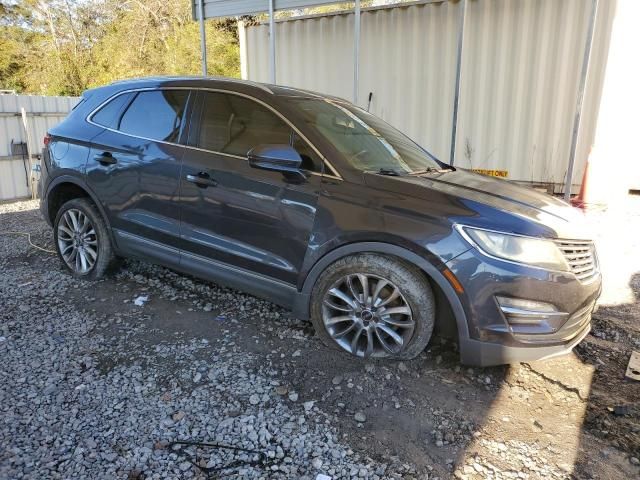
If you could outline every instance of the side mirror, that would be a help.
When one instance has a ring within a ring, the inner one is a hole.
[[[299,173],[302,159],[296,150],[292,146],[284,144],[262,144],[252,149],[247,153],[248,157],[249,165],[254,168],[266,170],[277,171],[285,173]]]

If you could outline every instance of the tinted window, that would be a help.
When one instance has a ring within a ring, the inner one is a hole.
[[[315,152],[304,140],[294,133],[293,147],[300,155],[302,159],[301,168],[305,170],[317,172],[322,172],[322,161]]]
[[[103,126],[113,128],[116,124],[118,118],[125,107],[133,95],[132,93],[126,93],[117,96],[104,105],[98,112],[93,115],[92,120],[93,122]]]
[[[248,151],[260,144],[291,144],[291,130],[285,122],[267,108],[252,100],[240,96],[209,92],[203,92],[203,102],[198,143],[199,147],[209,150],[242,156],[246,156]]]
[[[321,99],[305,99],[290,99],[302,114],[308,126],[313,128],[342,153],[349,164],[362,171],[394,170],[399,173],[414,172],[432,168],[439,169],[447,166],[438,161],[428,152],[399,131],[380,119],[352,104]]]
[[[119,130],[125,133],[160,141],[177,142],[179,138],[186,101],[188,94],[187,90],[159,90],[139,92],[120,120]]]

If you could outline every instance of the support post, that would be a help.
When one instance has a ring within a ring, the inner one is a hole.
[[[32,138],[26,111],[24,107],[21,107],[21,118],[25,134],[26,141],[28,173],[27,178],[28,186],[31,194],[31,198],[35,200],[37,195],[36,190],[36,185],[34,177],[32,159],[32,154],[31,150]]]
[[[274,7],[274,0],[269,0],[269,59],[270,79],[270,83],[275,84],[276,82],[276,61],[275,54],[275,30]]]
[[[247,34],[245,24],[241,19],[238,23],[239,51],[240,55],[240,63],[241,77],[244,81],[249,79],[249,74],[247,38],[246,39]]]
[[[463,53],[464,31],[465,24],[466,10],[467,5],[466,0],[461,0],[461,9],[458,27],[456,73],[453,112],[450,151],[450,164],[453,165],[455,158],[456,140],[458,119],[459,101],[461,84],[461,80]]]
[[[355,0],[354,11],[354,56],[353,101],[356,105],[358,101],[359,75],[359,67],[360,45],[361,8],[360,0]]]
[[[207,62],[206,39],[206,34],[204,18],[204,0],[199,0],[198,7],[198,13],[200,29],[201,56],[202,66],[202,75],[207,77]]]
[[[565,180],[564,197],[565,201],[569,201],[571,196],[571,189],[573,178],[577,145],[580,129],[584,96],[589,68],[591,53],[595,30],[595,25],[597,17],[598,3],[599,0],[592,0],[592,8],[585,45],[579,88],[573,127],[568,167]]]

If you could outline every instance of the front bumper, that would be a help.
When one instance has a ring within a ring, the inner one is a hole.
[[[446,264],[466,290],[459,296],[465,312],[468,327],[467,332],[460,331],[460,343],[461,361],[466,365],[487,366],[545,359],[569,353],[590,331],[591,315],[601,291],[601,277],[599,272],[586,282],[581,281],[571,272],[554,272],[489,258],[473,248]],[[524,332],[510,321],[501,309],[496,297],[505,297],[535,301],[554,305],[559,312],[566,312],[566,318],[552,329],[547,328],[533,329]]]
[[[463,364],[483,367],[490,366],[523,362],[544,360],[567,354],[587,336],[591,329],[590,320],[576,336],[565,344],[549,346],[539,345],[532,347],[524,347],[512,346],[481,341],[468,338],[461,340],[460,348],[461,354],[461,361]]]

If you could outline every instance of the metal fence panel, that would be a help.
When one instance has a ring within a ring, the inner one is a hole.
[[[566,172],[578,91],[579,78],[592,2],[581,0],[468,0],[466,17],[455,163],[463,167],[508,171],[511,180],[555,184],[557,192],[562,186]],[[431,2],[363,9],[361,20],[361,43],[358,99],[361,106],[366,106],[369,93],[373,93],[371,110],[409,135],[440,158],[449,161],[456,68],[458,23],[462,2]],[[353,13],[343,13],[276,21],[276,79],[278,84],[310,89],[351,99],[353,84]],[[579,184],[594,136],[615,0],[600,0],[576,159],[574,189]],[[268,81],[268,29],[266,25],[246,27],[243,70],[250,80]]]
[[[34,155],[39,154],[42,148],[42,140],[48,129],[63,120],[79,99],[78,97],[56,97],[21,95],[0,95],[0,202],[30,196],[29,179],[31,175],[29,168],[29,159],[21,156],[12,156],[11,143],[27,142],[27,137],[23,124],[20,108],[24,108],[27,115],[27,123],[30,133],[29,151]]]

